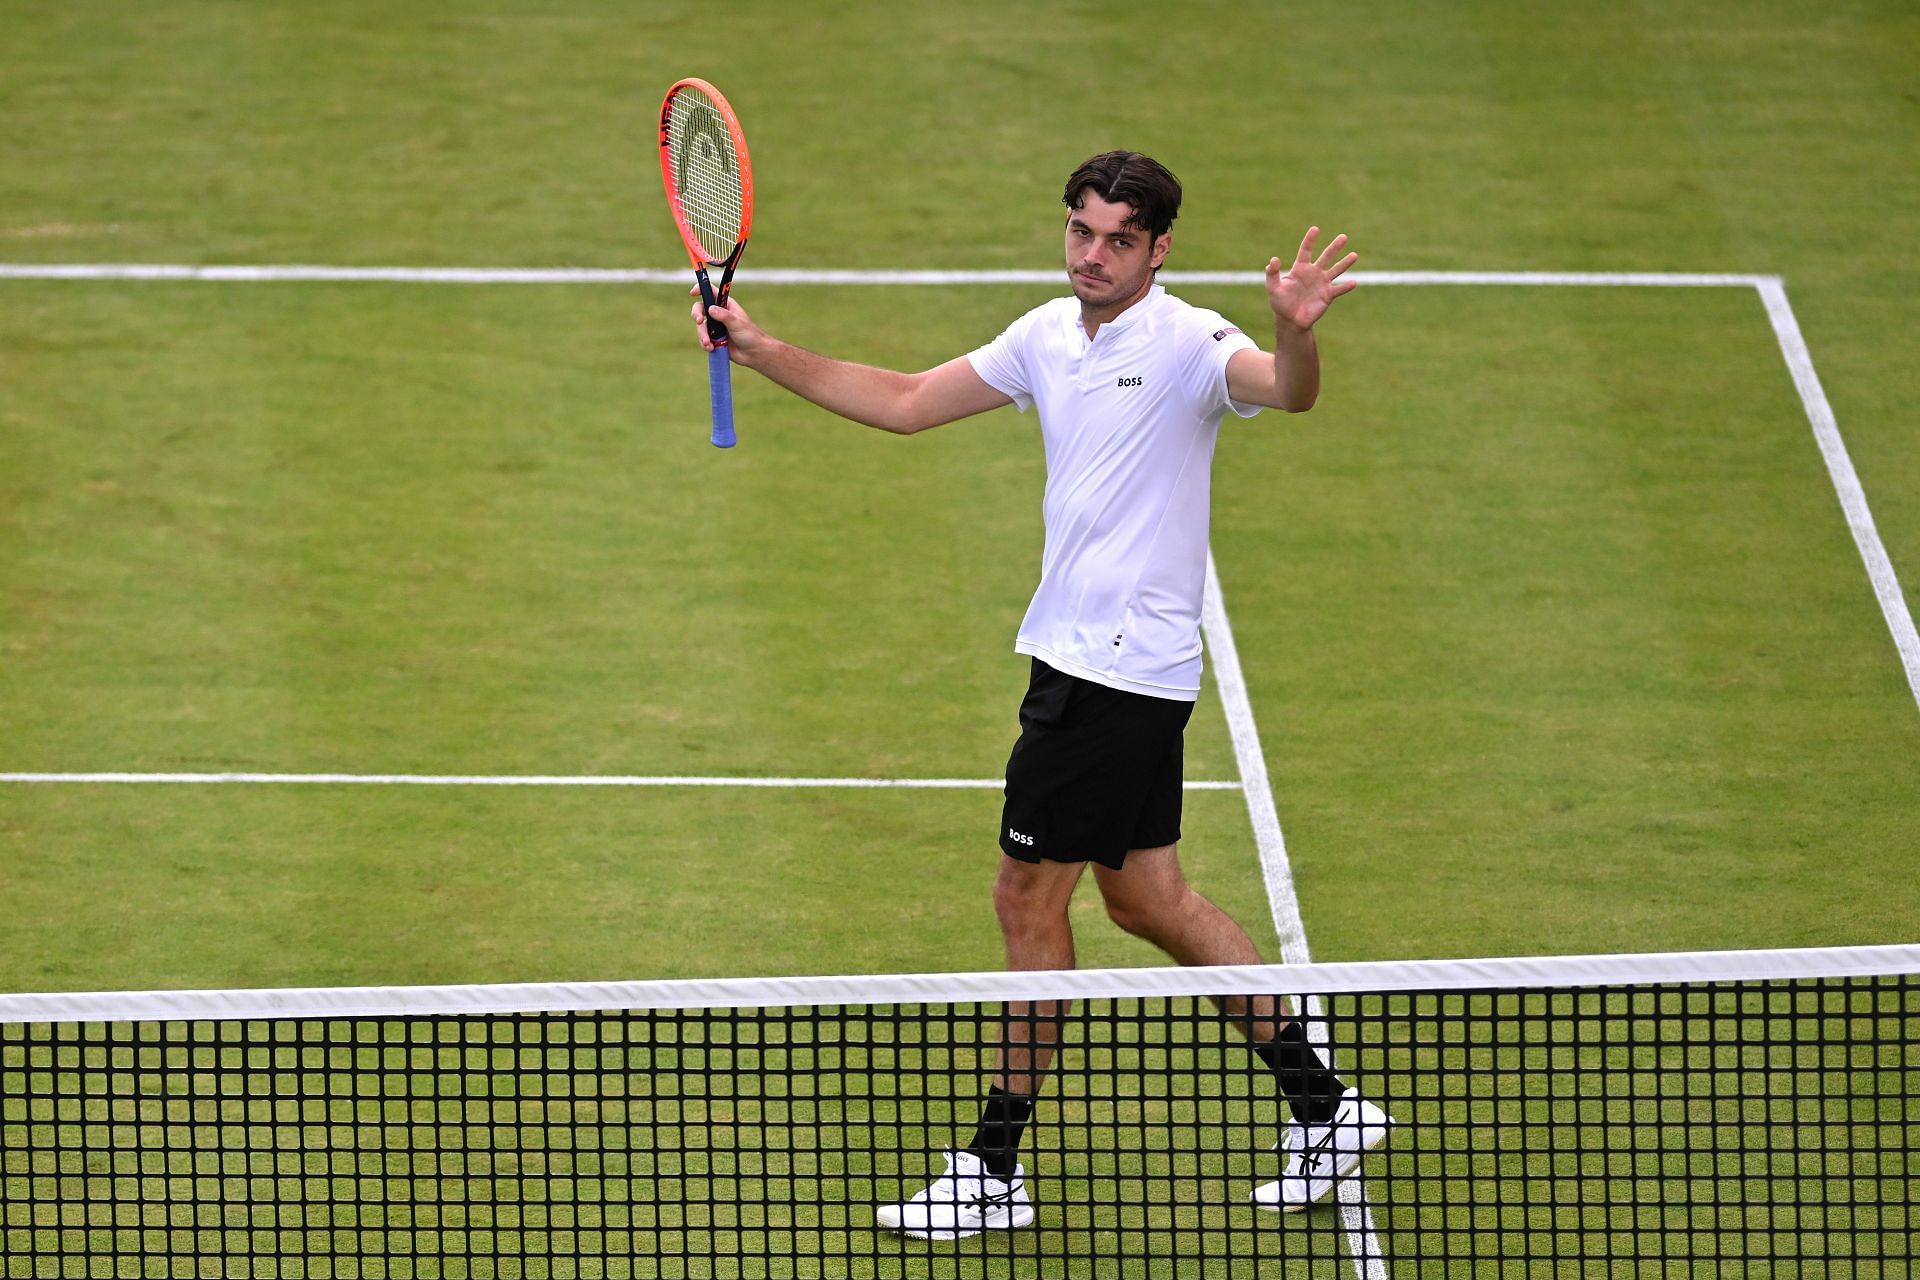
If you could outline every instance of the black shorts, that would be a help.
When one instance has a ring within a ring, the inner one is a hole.
[[[1021,734],[1008,760],[1000,843],[1005,854],[1023,861],[1096,862],[1119,869],[1128,850],[1169,846],[1179,841],[1183,788],[1183,733],[1195,704],[1117,690],[1060,672],[1035,658],[1029,688],[1020,710]]]

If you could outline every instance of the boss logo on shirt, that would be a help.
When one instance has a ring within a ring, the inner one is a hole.
[[[1140,387],[1143,383],[1143,378],[1138,376],[1133,377],[1121,377],[1118,381],[1118,387],[1123,388],[1127,388]]]

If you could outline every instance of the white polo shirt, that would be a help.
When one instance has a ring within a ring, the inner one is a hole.
[[[1209,530],[1211,462],[1219,425],[1228,409],[1250,418],[1260,406],[1232,401],[1227,392],[1226,365],[1232,354],[1257,346],[1216,312],[1193,307],[1153,285],[1148,295],[1087,338],[1076,297],[1055,299],[1029,312],[968,358],[982,379],[1011,398],[1022,413],[1037,404],[1046,453],[1045,538],[1041,578],[1014,647],[1065,673],[1118,689],[1180,701],[1196,700],[1201,676],[1200,620]]]

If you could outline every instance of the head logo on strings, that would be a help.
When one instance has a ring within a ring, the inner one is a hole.
[[[695,165],[696,182],[706,174],[711,188],[713,175],[721,179],[716,188],[701,192],[717,201],[724,201],[731,195],[723,180],[734,172],[730,141],[720,114],[701,102],[683,114],[679,134],[681,142],[675,149],[675,176],[677,188],[686,196],[694,193],[695,188],[689,185],[687,167],[697,150],[712,165],[707,170]]]

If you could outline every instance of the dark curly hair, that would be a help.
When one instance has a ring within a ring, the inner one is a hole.
[[[1128,223],[1156,238],[1168,232],[1178,213],[1182,195],[1180,183],[1170,171],[1149,157],[1135,151],[1117,150],[1096,155],[1081,164],[1067,180],[1062,201],[1069,209],[1078,210],[1083,206],[1086,191],[1091,190],[1102,200],[1130,205],[1134,212]]]

